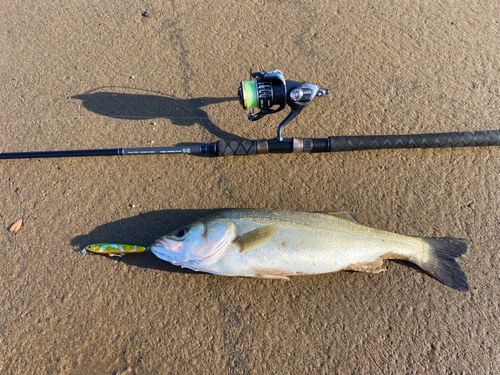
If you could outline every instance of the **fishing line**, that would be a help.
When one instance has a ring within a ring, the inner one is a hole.
[[[89,95],[93,93],[98,92],[101,90],[108,89],[119,89],[130,90],[141,91],[149,93],[158,94],[165,97],[178,100],[182,100],[184,99],[180,99],[168,94],[166,94],[158,90],[158,91],[153,90],[149,89],[145,89],[127,86],[100,86],[102,87],[95,88],[88,91],[83,94],[84,95]]]
[[[21,248],[25,248],[43,250],[66,251],[70,251],[67,249],[62,249],[55,247],[38,246],[32,245],[21,244],[17,244],[9,242],[6,243],[0,243],[3,246],[9,246],[14,248],[18,247]]]
[[[27,121],[21,121],[1,122],[0,125],[18,125],[34,123],[38,123],[53,122],[67,120],[78,120],[86,118],[104,118],[125,119],[138,120],[142,119],[146,120],[163,119],[242,119],[246,117],[242,116],[166,116],[168,117],[162,116],[155,117],[147,116],[131,116],[109,115],[74,115],[74,116],[54,118],[52,119],[39,119]],[[146,89],[136,88],[125,86],[101,86],[101,87],[90,90],[81,95],[88,95],[106,89],[120,89],[142,91],[149,93],[151,93],[174,100],[196,100],[191,98],[185,99],[180,99],[168,94],[158,91]],[[207,98],[198,99],[202,102]],[[210,106],[210,103],[206,104]]]
[[[6,122],[0,123],[1,126],[6,125],[20,125],[34,123],[38,123],[53,122],[67,120],[77,120],[89,118],[95,118],[104,119],[108,118],[119,119],[144,120],[167,119],[229,119],[244,119],[245,116],[185,116],[154,117],[134,116],[120,116],[90,115],[85,115],[83,116],[77,116],[65,117],[50,119],[38,120],[22,121]]]

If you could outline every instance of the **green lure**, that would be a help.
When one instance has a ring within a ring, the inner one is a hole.
[[[131,253],[140,253],[145,252],[148,248],[140,246],[123,244],[105,243],[99,243],[97,244],[92,244],[85,247],[85,250],[95,253],[104,254],[118,254],[123,255]]]

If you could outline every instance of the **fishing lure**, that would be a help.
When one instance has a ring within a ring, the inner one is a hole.
[[[141,253],[147,251],[146,247],[125,244],[103,243],[98,243],[96,244],[92,244],[85,247],[82,252],[83,254],[87,251],[100,254],[106,254],[110,256],[122,256],[126,254],[135,253]]]

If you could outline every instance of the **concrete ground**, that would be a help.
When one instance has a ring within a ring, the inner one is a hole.
[[[327,154],[266,155],[242,157],[206,158],[186,155],[0,160],[0,281],[0,374],[496,374],[500,363],[499,187],[500,149],[494,148],[391,150]],[[9,1],[0,8],[0,145],[2,152],[163,146],[189,142],[212,142],[218,139],[272,138],[285,112],[251,123],[234,97],[240,81],[249,79],[248,71],[281,69],[288,79],[306,81],[331,89],[328,96],[313,103],[283,131],[286,137],[323,137],[335,135],[400,134],[499,129],[500,4],[495,2],[311,1],[306,0],[216,1]],[[473,242],[468,254],[459,262],[469,277],[470,294],[448,288],[407,262],[388,262],[388,272],[376,275],[348,272],[294,278],[289,282],[226,277],[186,272],[147,253],[118,259],[76,251],[94,242],[120,242],[147,246],[169,231],[223,208],[267,208],[306,211],[349,211],[366,225],[407,235],[466,237]],[[24,224],[15,236],[7,229],[21,217]]]

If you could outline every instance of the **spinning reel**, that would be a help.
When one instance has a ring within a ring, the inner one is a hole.
[[[301,83],[285,79],[282,72],[277,70],[266,72],[262,72],[250,73],[254,81],[242,81],[238,90],[238,95],[240,103],[244,109],[253,109],[258,108],[261,110],[257,114],[251,113],[248,116],[249,120],[254,121],[258,120],[269,114],[277,113],[285,108],[287,104],[291,107],[291,112],[281,123],[278,128],[278,132],[276,140],[279,142],[286,140],[281,135],[283,127],[297,116],[306,106],[312,102],[315,97],[322,97],[330,92],[328,89],[320,89],[315,85],[308,83]]]

